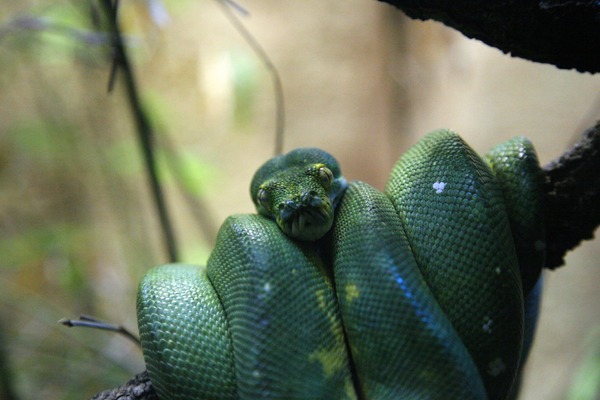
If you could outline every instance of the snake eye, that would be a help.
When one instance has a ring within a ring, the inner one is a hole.
[[[267,210],[270,210],[269,203],[268,194],[265,189],[261,188],[260,188],[257,193],[256,199],[258,204]]]
[[[321,167],[318,172],[319,174],[319,178],[321,182],[325,187],[329,187],[333,182],[334,179],[332,171],[329,168],[325,167]]]

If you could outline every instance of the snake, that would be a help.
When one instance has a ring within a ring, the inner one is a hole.
[[[545,249],[543,175],[532,143],[524,137],[513,138],[480,157],[457,133],[443,128],[426,135],[397,161],[382,192],[362,181],[346,181],[334,156],[318,148],[301,148],[268,160],[255,174],[249,191],[258,213],[233,215],[224,220],[206,266],[176,263],[154,267],[141,279],[137,295],[137,315],[143,354],[150,379],[160,400],[191,399],[513,399],[535,330]]]

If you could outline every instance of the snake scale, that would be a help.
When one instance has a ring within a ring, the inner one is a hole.
[[[480,158],[454,131],[440,130],[430,133],[400,158],[390,175],[384,194],[363,182],[346,182],[335,159],[321,149],[301,148],[266,162],[255,175],[250,190],[259,214],[230,216],[223,224],[206,267],[171,263],[149,271],[139,285],[137,304],[142,346],[149,376],[161,399],[508,399],[531,342],[539,296],[538,279],[544,259],[544,243],[542,174],[534,149],[526,138],[514,138]]]

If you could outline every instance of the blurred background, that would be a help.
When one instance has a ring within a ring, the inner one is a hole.
[[[80,399],[121,384],[144,369],[141,352],[126,339],[100,331],[64,328],[57,320],[87,314],[124,325],[136,333],[135,296],[137,282],[149,268],[167,261],[120,73],[113,93],[107,93],[111,62],[106,36],[98,29],[95,2],[24,0],[0,5],[0,350],[0,389],[12,388],[16,398]],[[413,21],[391,7],[372,0],[238,0],[242,9],[233,9],[276,66],[284,88],[286,120],[285,151],[300,146],[320,146],[338,157],[347,178],[364,180],[381,189],[398,156],[427,132],[440,127],[453,128],[479,152],[518,134],[532,138],[543,165],[557,157],[600,117],[600,77],[512,58],[436,23]],[[174,221],[182,262],[205,264],[219,226],[229,214],[254,212],[248,191],[253,171],[273,154],[276,103],[269,71],[224,15],[217,1],[121,0],[120,19],[144,104],[157,134],[160,177]],[[588,241],[567,257],[567,266],[547,274],[537,339],[527,369],[522,399],[599,399],[600,365],[600,247]]]

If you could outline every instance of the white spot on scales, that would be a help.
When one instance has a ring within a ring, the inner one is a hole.
[[[500,374],[505,371],[506,367],[506,366],[502,359],[499,357],[488,363],[487,373],[491,376],[494,377],[498,376]]]
[[[436,181],[432,186],[436,191],[437,194],[441,193],[444,191],[446,183],[441,181]]]
[[[492,327],[493,321],[489,316],[485,316],[483,319],[482,330],[487,333],[489,334],[492,333]]]
[[[262,301],[268,297],[269,296],[272,289],[270,282],[265,282],[262,287],[262,292],[261,290],[257,290],[257,292],[256,296],[258,301]]]

